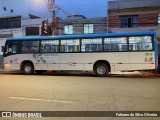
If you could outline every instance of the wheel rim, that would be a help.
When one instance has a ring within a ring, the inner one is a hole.
[[[31,69],[32,70],[31,66],[28,65],[24,67],[25,74],[26,73],[30,73]]]
[[[97,73],[100,75],[104,75],[106,72],[106,68],[103,66],[99,66],[97,69]]]

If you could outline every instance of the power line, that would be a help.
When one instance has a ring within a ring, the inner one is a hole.
[[[48,7],[48,5],[45,1],[45,0],[42,1],[45,3],[45,4],[51,16],[52,16],[52,15]]]

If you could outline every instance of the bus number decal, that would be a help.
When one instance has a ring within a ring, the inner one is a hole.
[[[144,62],[153,62],[153,54],[151,53],[145,53],[145,57]]]

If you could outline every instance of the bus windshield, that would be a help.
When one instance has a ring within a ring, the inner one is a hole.
[[[4,56],[6,56],[16,54],[18,53],[18,42],[7,42],[5,46],[4,52]]]

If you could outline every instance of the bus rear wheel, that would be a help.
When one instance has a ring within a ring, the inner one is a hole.
[[[34,73],[34,69],[32,64],[31,63],[27,63],[23,65],[23,69],[22,70],[25,75],[32,75]]]
[[[100,77],[107,76],[109,72],[108,66],[106,64],[102,63],[98,63],[94,68],[94,71],[96,75]]]

